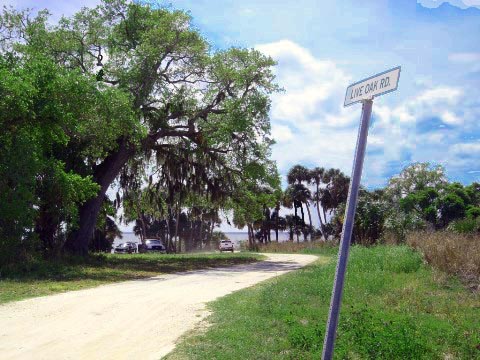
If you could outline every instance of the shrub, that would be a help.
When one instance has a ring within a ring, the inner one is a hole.
[[[467,218],[476,218],[480,217],[480,207],[471,206],[467,208],[466,214]]]
[[[480,230],[480,218],[476,219],[472,217],[467,217],[467,218],[459,220],[454,221],[448,226],[448,230],[450,230],[459,233],[472,233],[479,232]]]

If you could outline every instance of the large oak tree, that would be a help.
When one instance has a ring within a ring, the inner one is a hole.
[[[85,139],[70,139],[76,150],[66,155],[67,165],[74,169],[80,168],[84,175],[91,175],[100,188],[96,196],[85,202],[79,209],[78,227],[68,236],[67,247],[77,253],[85,254],[107,191],[121,174],[142,165],[147,169],[153,160],[160,169],[172,151],[175,155],[182,148],[184,161],[206,165],[202,186],[206,188],[218,186],[219,179],[227,173],[243,174],[245,168],[254,164],[262,164],[268,154],[270,126],[268,116],[270,93],[278,89],[273,80],[272,68],[274,61],[255,50],[233,48],[226,50],[214,51],[191,23],[191,18],[186,12],[167,9],[155,4],[144,5],[120,0],[106,0],[93,10],[85,8],[70,18],[63,18],[55,25],[50,25],[45,12],[34,18],[25,13],[5,12],[2,18],[2,49],[23,57],[41,54],[66,69],[79,71],[88,79],[96,78],[98,91],[119,91],[124,93],[132,117],[124,118],[109,117],[109,123],[102,122],[91,134],[96,151],[81,152]],[[117,103],[105,104],[104,112],[115,114]]]

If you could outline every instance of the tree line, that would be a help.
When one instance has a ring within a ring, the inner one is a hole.
[[[355,218],[352,242],[367,245],[383,242],[399,243],[404,241],[407,232],[417,230],[437,231],[446,229],[461,232],[480,232],[480,183],[474,182],[469,185],[449,181],[442,166],[428,163],[414,163],[404,168],[398,175],[389,179],[385,187],[372,190],[361,187]],[[289,238],[293,239],[293,233],[303,234],[306,241],[308,233],[314,239],[339,239],[342,229],[350,179],[337,169],[326,170],[321,168],[308,169],[300,165],[295,165],[289,171],[287,177],[289,185],[284,194],[284,206],[294,208],[296,217],[298,208],[301,214],[291,226]],[[310,208],[316,207],[319,227],[313,226]],[[303,207],[308,213],[308,222],[306,222]]]

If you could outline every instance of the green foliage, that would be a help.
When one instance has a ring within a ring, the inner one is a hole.
[[[449,226],[448,225],[448,229],[458,233],[476,233],[480,232],[480,218],[466,217],[468,218],[463,219],[459,219],[451,222]]]
[[[448,224],[452,220],[464,217],[465,213],[465,204],[464,199],[458,195],[454,193],[446,193],[440,200],[439,198],[438,208],[444,223],[444,224]]]
[[[386,214],[388,213],[388,208],[386,202],[381,199],[377,199],[374,194],[370,193],[367,191],[362,191],[359,198],[356,211],[353,238],[353,242],[365,245],[371,245],[376,243],[381,238],[383,234]]]
[[[423,163],[414,163],[404,168],[399,175],[391,178],[387,187],[387,191],[389,196],[396,200],[398,200],[412,193],[430,188],[437,190],[447,183],[447,181],[444,168],[440,165],[433,165],[427,162]]]
[[[106,104],[96,104],[96,100],[91,98],[92,93],[99,93],[94,84],[73,71],[66,71],[52,63],[47,57],[30,55],[27,59],[18,59],[14,62],[8,54],[1,57],[0,66],[0,125],[4,131],[0,135],[1,146],[0,151],[0,219],[1,257],[5,254],[13,260],[20,247],[26,248],[30,246],[34,236],[33,229],[40,231],[40,238],[45,235],[46,227],[51,235],[58,230],[62,221],[67,221],[70,227],[74,227],[78,212],[78,206],[96,194],[99,188],[93,181],[91,176],[84,176],[68,169],[62,155],[70,139],[90,135],[93,127],[97,128],[97,123],[88,126],[83,122],[79,122],[80,118]],[[106,138],[101,138],[102,146],[106,146]],[[50,243],[44,247],[53,247]],[[48,217],[49,224],[44,223]]]
[[[478,218],[480,215],[480,207],[470,205],[470,206],[467,207],[466,216],[468,218]]]

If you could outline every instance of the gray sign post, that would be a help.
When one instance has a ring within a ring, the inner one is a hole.
[[[356,147],[344,222],[343,227],[334,282],[330,306],[329,316],[327,324],[322,356],[322,360],[331,360],[333,356],[335,339],[339,316],[350,245],[361,178],[366,149],[368,132],[373,102],[373,97],[378,96],[397,89],[400,72],[400,66],[351,85],[347,89],[344,106],[348,106],[358,102],[363,103],[361,120]]]

